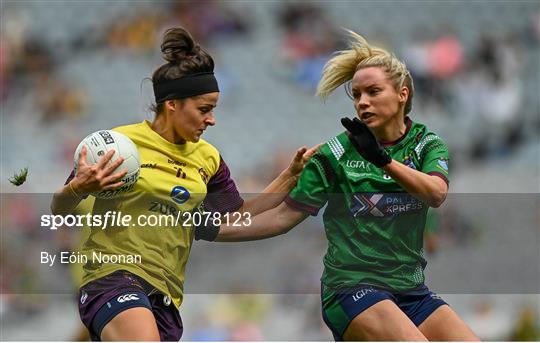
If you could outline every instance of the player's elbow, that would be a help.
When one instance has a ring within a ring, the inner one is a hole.
[[[63,214],[59,205],[59,201],[55,198],[53,196],[53,199],[50,204],[50,209],[52,214],[55,215],[61,215]]]
[[[53,215],[59,214],[57,212],[57,210],[53,202],[51,202],[50,206],[50,210]]]
[[[71,207],[73,203],[67,204],[66,203],[66,199],[65,201],[62,196],[63,195],[55,194],[51,202],[50,207],[51,213],[54,215],[65,215],[63,216],[70,214],[74,208],[75,207]]]
[[[429,201],[428,199],[428,204],[430,207],[437,208],[441,206],[444,202],[446,198],[447,193],[440,192],[442,193],[435,193],[431,194]]]
[[[427,196],[427,202],[430,207],[437,208],[441,206],[444,202],[447,196],[448,190],[448,184],[442,179],[437,176],[431,176],[433,182],[430,188],[429,193]]]
[[[277,208],[277,212],[275,218],[276,220],[276,224],[278,228],[278,235],[286,234],[296,226],[300,222],[305,219],[306,215],[302,212],[292,208],[285,203],[283,203]]]

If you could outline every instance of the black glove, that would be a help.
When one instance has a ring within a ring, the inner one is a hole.
[[[351,119],[347,118],[342,118],[341,121],[342,125],[348,130],[348,137],[352,144],[363,158],[380,168],[390,163],[392,159],[386,151],[381,146],[374,135],[365,123],[361,122],[358,118]]]
[[[216,226],[211,222],[213,221],[208,221],[207,225],[204,225],[204,223],[195,227],[195,240],[215,241],[218,235],[220,230],[220,226]]]

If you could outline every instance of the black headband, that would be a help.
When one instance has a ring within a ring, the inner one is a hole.
[[[215,92],[219,92],[218,84],[213,72],[208,72],[204,73],[199,73],[186,76],[177,79],[155,82],[153,86],[156,104],[167,100],[178,99],[182,99],[198,95]]]

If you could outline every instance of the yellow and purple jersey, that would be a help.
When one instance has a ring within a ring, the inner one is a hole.
[[[93,228],[82,249],[88,260],[84,267],[83,285],[118,270],[126,270],[141,277],[161,292],[170,296],[177,307],[181,304],[183,296],[184,274],[194,235],[194,229],[187,221],[191,216],[183,216],[198,210],[204,201],[205,211],[225,213],[237,210],[244,204],[230,176],[229,170],[216,148],[202,139],[196,143],[174,144],[166,140],[151,128],[150,122],[144,121],[141,123],[118,127],[113,130],[128,136],[138,148],[141,162],[139,179],[132,190],[111,199],[102,199],[96,198],[92,214],[104,218],[108,212],[117,214],[116,220],[110,220],[106,228]],[[217,193],[224,196],[213,198],[205,198],[209,193]],[[128,222],[117,220],[120,215],[122,219],[131,218]]]

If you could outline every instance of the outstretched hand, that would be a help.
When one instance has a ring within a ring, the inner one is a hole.
[[[317,150],[322,144],[322,143],[307,149],[305,146],[298,149],[295,155],[288,168],[288,171],[294,176],[299,176],[303,170],[305,165],[314,154]]]
[[[369,162],[380,168],[390,163],[393,160],[379,143],[373,133],[366,124],[362,122],[357,118],[352,119],[348,118],[342,118],[341,121],[342,125],[348,130],[348,137],[352,144],[361,156]]]
[[[94,192],[111,189],[121,186],[125,183],[119,180],[127,174],[127,168],[115,173],[115,170],[123,163],[123,159],[121,156],[113,162],[109,163],[114,155],[114,150],[108,151],[95,165],[89,165],[87,162],[87,149],[84,145],[79,156],[78,165],[75,176],[70,182],[75,192],[80,195],[85,195]]]

